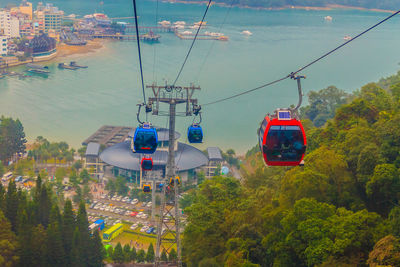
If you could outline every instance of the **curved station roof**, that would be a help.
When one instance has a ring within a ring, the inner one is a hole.
[[[106,163],[113,166],[124,169],[138,171],[140,170],[140,162],[142,154],[135,153],[131,150],[130,141],[128,140],[106,148],[100,155],[100,159]],[[175,161],[179,172],[192,169],[208,164],[208,157],[205,155],[198,149],[192,146],[178,142],[178,148],[175,152]],[[154,165],[161,165],[165,166],[167,163],[168,152],[163,150],[157,151],[151,155]],[[164,134],[158,130],[159,140]],[[165,136],[168,137],[168,129],[165,129]],[[179,133],[175,133],[175,137],[179,138]],[[165,138],[161,138],[162,141]]]

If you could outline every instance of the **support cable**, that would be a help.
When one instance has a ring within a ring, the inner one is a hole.
[[[394,13],[382,20],[376,24],[370,27],[353,38],[324,54],[318,58],[314,60],[308,64],[302,67],[296,71],[291,73],[286,76],[279,79],[271,82],[243,92],[233,95],[229,97],[223,98],[203,104],[203,106],[211,105],[235,98],[252,92],[272,85],[282,81],[288,78],[292,78],[294,77],[300,72],[335,52],[348,44],[358,38],[375,28],[392,18],[400,13],[400,9],[398,11]]]
[[[198,34],[199,34],[201,27],[202,26],[206,15],[211,4],[212,0],[209,0],[208,4],[207,5],[206,9],[203,15],[202,19],[198,28],[195,36],[190,47],[182,65],[178,74],[173,84],[174,87],[179,78],[181,74],[189,56],[193,47],[195,42],[196,42]]]
[[[214,47],[217,40],[213,40],[211,45],[200,67],[195,80],[198,81],[201,73],[210,54]],[[219,27],[218,32],[221,33],[222,28],[224,25],[228,17],[233,6],[233,4],[235,0],[231,0],[231,2],[226,13],[222,22]]]
[[[143,72],[141,54],[140,43],[140,39],[138,25],[137,15],[136,0],[133,0],[134,16],[135,20],[135,24],[137,39],[137,43],[139,59],[140,69],[141,76],[142,90],[144,102],[144,104],[146,104],[146,100],[144,83]]]

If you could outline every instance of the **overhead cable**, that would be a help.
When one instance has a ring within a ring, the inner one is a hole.
[[[133,0],[134,16],[135,20],[135,24],[137,39],[137,43],[139,59],[140,70],[141,76],[142,90],[144,102],[144,104],[146,104],[146,100],[144,83],[143,72],[141,54],[140,43],[140,39],[138,25],[136,4],[136,0]]]
[[[206,9],[204,13],[201,22],[200,20],[200,24],[198,27],[197,31],[193,40],[186,56],[182,65],[174,82],[173,85],[174,87],[181,74],[189,56],[193,47],[195,42],[196,42],[198,34],[199,34],[201,27],[202,26],[207,13],[212,1],[213,0],[209,0],[208,4],[207,5]]]
[[[207,103],[202,105],[203,106],[211,105],[235,98],[252,92],[272,85],[282,81],[288,78],[293,77],[297,74],[302,71],[321,60],[335,52],[366,33],[387,21],[400,13],[400,9],[398,11],[394,13],[382,20],[376,24],[370,27],[353,38],[349,40],[337,47],[324,54],[318,58],[314,60],[308,64],[302,67],[296,71],[289,74],[288,75],[274,81],[268,83],[249,90],[244,91],[240,93],[213,101]]]

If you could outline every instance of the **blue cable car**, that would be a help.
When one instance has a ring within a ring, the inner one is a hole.
[[[157,146],[158,138],[156,129],[152,127],[149,123],[143,123],[143,124],[136,128],[133,141],[134,144],[133,147],[134,152],[139,153],[151,154],[155,152],[157,148]]]
[[[201,126],[198,124],[191,124],[193,125],[189,126],[187,135],[189,143],[202,143],[203,137],[203,132]]]

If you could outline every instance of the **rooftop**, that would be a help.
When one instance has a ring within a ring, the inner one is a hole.
[[[140,163],[142,154],[132,152],[130,145],[130,141],[126,141],[105,149],[100,155],[101,160],[108,164],[122,169],[140,171]],[[178,148],[175,152],[175,160],[178,171],[183,171],[197,168],[201,166],[207,165],[208,161],[207,157],[198,149],[189,145],[178,142]],[[159,165],[164,166],[167,164],[168,151],[157,151],[151,155],[155,166]]]
[[[85,154],[85,156],[97,156],[99,155],[100,145],[101,144],[91,142],[91,143],[88,144],[87,147]]]
[[[223,160],[220,149],[217,147],[209,147],[207,148],[208,158],[210,160]]]

